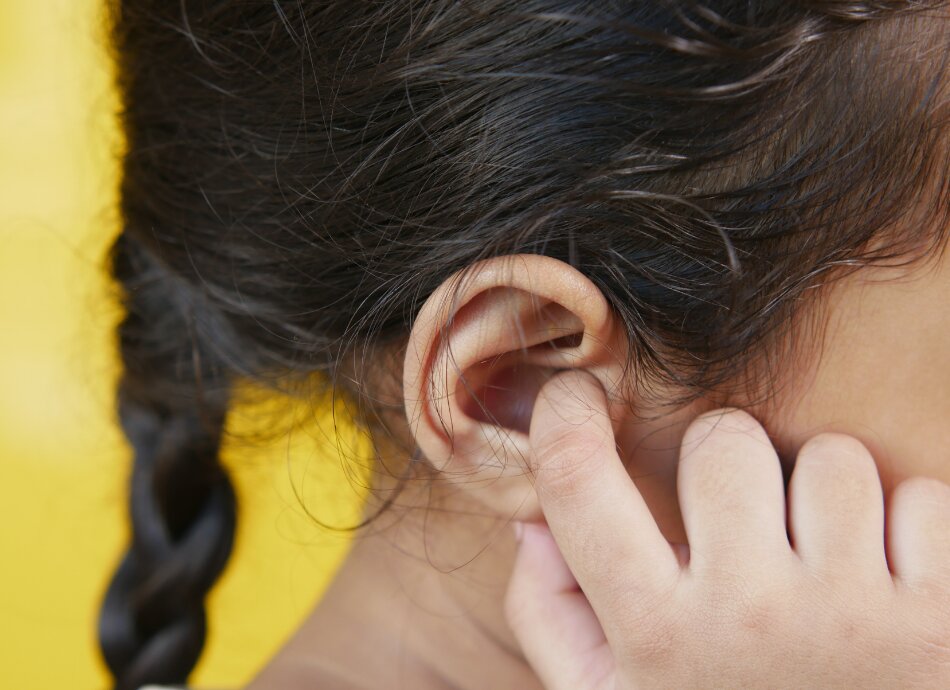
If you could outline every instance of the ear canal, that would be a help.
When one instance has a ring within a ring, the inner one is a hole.
[[[518,324],[518,330],[531,332],[527,339],[534,344],[482,361],[467,368],[458,381],[455,397],[461,411],[476,421],[527,434],[536,398],[544,383],[558,371],[572,365],[584,336],[583,322],[574,314],[557,303],[550,302],[527,319],[531,322]]]
[[[545,381],[558,370],[552,368],[535,366],[524,362],[505,363],[500,360],[486,362],[471,368],[464,377],[459,379],[456,398],[462,412],[476,421],[527,434],[536,398]]]

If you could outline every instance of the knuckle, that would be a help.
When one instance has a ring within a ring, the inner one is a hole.
[[[616,625],[618,636],[626,642],[626,655],[636,662],[636,666],[662,667],[681,657],[684,637],[689,630],[690,623],[687,616],[676,604],[669,593],[659,593],[647,599],[639,599],[634,607],[626,607],[637,614],[620,617]]]
[[[869,644],[886,634],[880,628],[880,620],[892,617],[892,612],[882,605],[882,601],[864,592],[859,598],[853,593],[831,588],[824,590],[822,597],[818,598],[822,621],[830,631],[830,635],[849,645],[858,646]]]
[[[534,459],[536,483],[538,489],[548,497],[554,499],[569,499],[582,494],[593,478],[597,477],[604,462],[604,444],[598,440],[576,434],[551,433],[535,451],[539,456]]]
[[[773,571],[767,576],[763,573],[743,576],[737,572],[730,575],[724,572],[718,576],[719,584],[707,597],[710,610],[720,632],[719,636],[739,646],[749,641],[790,633],[792,623],[798,616],[794,611],[797,595],[794,579]]]
[[[750,597],[739,606],[736,615],[739,629],[745,634],[757,637],[764,637],[772,634],[779,625],[782,618],[782,613],[776,602],[764,597]]]
[[[635,666],[646,666],[656,668],[665,668],[673,666],[676,662],[682,658],[682,635],[675,627],[667,625],[652,628],[652,633],[649,637],[645,637],[642,643],[634,649],[630,655]]]
[[[539,460],[547,457],[578,434],[577,425],[561,417],[558,422],[549,425],[541,431],[535,433],[532,437],[532,443]]]

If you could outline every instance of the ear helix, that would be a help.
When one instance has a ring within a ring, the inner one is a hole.
[[[558,371],[579,367],[601,370],[597,375],[604,375],[615,360],[614,321],[606,300],[594,284],[575,269],[555,259],[534,255],[492,258],[445,281],[427,300],[420,310],[409,336],[403,371],[404,402],[410,430],[429,462],[439,470],[482,468],[490,458],[527,453],[527,434],[534,405],[543,384]]]

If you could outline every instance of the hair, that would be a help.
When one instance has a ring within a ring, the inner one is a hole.
[[[235,500],[218,452],[236,385],[248,380],[276,388],[317,375],[359,393],[339,375],[343,362],[403,342],[422,301],[450,275],[486,257],[520,253],[545,254],[572,264],[600,288],[626,328],[639,384],[666,380],[695,395],[723,385],[780,339],[815,289],[853,267],[926,255],[940,246],[948,205],[945,3],[921,0],[654,0],[431,0],[276,2],[113,0],[111,22],[126,145],[121,192],[122,231],[110,255],[127,314],[117,331],[124,369],[118,392],[119,418],[135,452],[131,481],[132,540],[104,598],[100,622],[101,647],[119,690],[184,681],[201,654],[206,629],[204,598],[228,560],[235,524]]]

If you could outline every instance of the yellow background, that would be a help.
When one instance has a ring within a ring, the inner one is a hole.
[[[99,598],[126,540],[124,494],[129,454],[113,421],[111,396],[117,370],[110,332],[119,316],[103,268],[104,251],[117,230],[115,203],[119,138],[113,117],[116,107],[98,0],[0,0],[0,687],[20,690],[105,688],[108,682],[94,639]],[[249,679],[309,611],[347,548],[346,535],[318,528],[306,512],[333,524],[352,524],[359,512],[358,483],[350,478],[352,459],[368,456],[368,444],[342,412],[298,406],[287,412],[309,422],[268,444],[232,443],[225,457],[235,477],[241,510],[236,552],[211,598],[210,642],[191,682],[208,687],[236,686]],[[253,409],[236,413],[239,431],[274,422],[278,400],[265,416]]]

